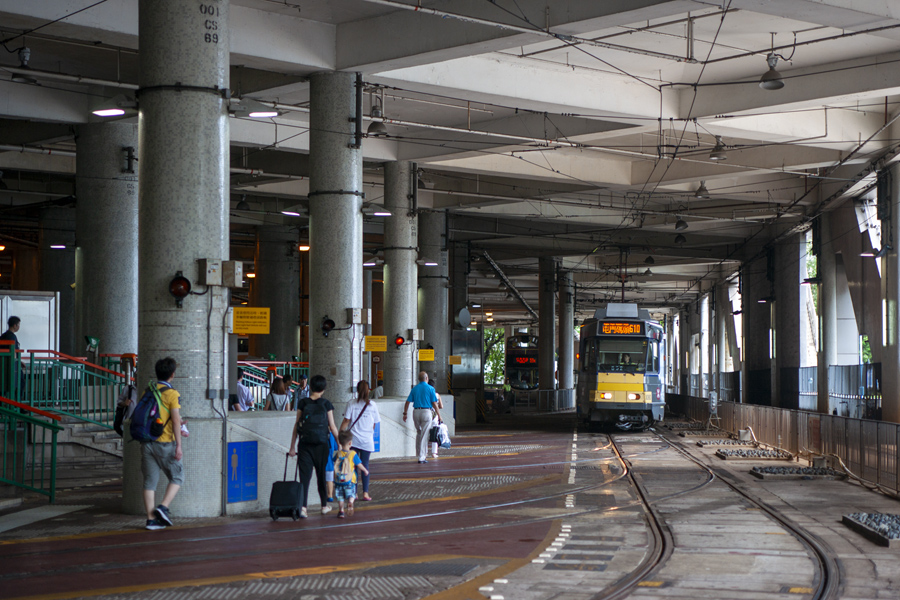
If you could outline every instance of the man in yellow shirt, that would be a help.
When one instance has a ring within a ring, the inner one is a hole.
[[[147,515],[146,529],[157,530],[173,525],[170,514],[169,507],[183,483],[182,442],[179,394],[171,385],[177,365],[173,358],[167,357],[157,361],[155,368],[162,405],[160,417],[166,423],[162,434],[155,442],[142,442],[142,471],[144,479],[143,497]],[[161,504],[155,507],[155,492],[161,471],[165,474],[169,482]]]

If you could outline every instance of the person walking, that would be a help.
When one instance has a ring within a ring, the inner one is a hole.
[[[301,514],[301,518],[308,518],[307,508],[308,492],[313,469],[316,471],[317,487],[321,503],[321,514],[327,514],[331,509],[327,502],[325,472],[329,451],[329,435],[333,435],[337,440],[338,432],[333,419],[334,405],[323,396],[328,383],[323,375],[314,375],[309,384],[310,396],[299,400],[296,417],[290,444],[289,456],[297,456],[301,479],[304,488]]]
[[[295,410],[298,407],[300,400],[310,397],[310,389],[307,376],[301,373],[298,377],[297,386],[293,393],[293,406]]]
[[[346,406],[340,429],[351,433],[353,437],[353,443],[351,447],[356,453],[365,469],[362,473],[361,480],[363,491],[360,500],[367,501],[373,500],[369,494],[369,463],[371,455],[375,450],[374,437],[374,431],[376,424],[380,423],[380,415],[376,403],[370,397],[370,391],[368,382],[362,379],[357,385],[357,399]]]
[[[437,399],[437,409],[443,409],[444,407],[440,394],[437,393],[433,382],[429,379],[429,384],[435,391],[435,395]],[[433,458],[438,458],[438,450],[439,446],[437,442],[430,442]],[[439,413],[433,418],[431,427],[439,426],[442,422]]]
[[[281,377],[276,377],[268,394],[264,410],[271,411],[284,411],[289,410],[291,398],[286,392],[284,382]]]
[[[344,509],[345,501],[347,504],[347,514],[352,517],[354,510],[354,505],[357,493],[357,469],[364,476],[368,476],[368,471],[357,454],[351,447],[353,436],[349,431],[341,430],[339,440],[340,448],[334,452],[333,459],[336,466],[336,474],[335,495],[339,503],[338,518],[344,518],[345,514]]]
[[[168,416],[162,434],[156,441],[141,442],[143,485],[143,498],[147,517],[146,530],[160,530],[173,525],[169,508],[184,481],[183,473],[182,422],[180,411],[179,394],[172,386],[177,364],[174,358],[166,357],[156,362],[155,369],[157,380],[156,386],[160,393],[161,413],[166,412]],[[155,506],[155,493],[161,470],[169,480],[162,502]]]
[[[434,389],[428,383],[428,374],[423,371],[418,374],[419,383],[412,389],[406,400],[403,412],[403,421],[406,422],[409,405],[413,404],[413,420],[416,430],[416,448],[418,456],[418,463],[423,464],[427,463],[428,439],[428,433],[435,415],[440,419],[440,414]]]

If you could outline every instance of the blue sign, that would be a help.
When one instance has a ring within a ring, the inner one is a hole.
[[[380,452],[380,422],[376,422],[374,426],[374,452]]]
[[[257,500],[258,464],[258,448],[257,441],[245,441],[243,442],[228,442],[228,449],[227,469],[228,477],[228,487],[227,502],[231,503]]]

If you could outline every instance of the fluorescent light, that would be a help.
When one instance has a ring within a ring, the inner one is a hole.
[[[256,274],[254,273],[246,273],[246,277],[251,279],[256,277]]]
[[[492,316],[493,316],[493,312],[486,312],[485,315],[489,317]]]
[[[290,216],[297,217],[301,216],[300,213],[292,211],[281,211],[282,214],[286,216]]]
[[[66,245],[51,245],[50,248],[53,249],[65,249],[66,247]]]
[[[93,111],[93,114],[100,117],[104,117],[121,116],[125,114],[124,110],[120,108],[111,108],[107,109],[100,109]]]
[[[387,217],[392,215],[392,213],[388,211],[384,210],[380,211],[373,212],[373,216],[383,217]]]
[[[273,118],[279,116],[279,112],[275,110],[260,110],[248,113],[248,117],[253,118]]]
[[[472,304],[472,307],[475,308],[480,308],[481,306],[481,304]]]

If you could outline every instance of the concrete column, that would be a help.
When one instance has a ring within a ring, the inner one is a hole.
[[[425,342],[436,350],[434,363],[421,363],[420,367],[427,370],[433,377],[436,389],[440,393],[445,393],[447,389],[448,358],[450,353],[450,321],[448,312],[449,292],[449,265],[445,234],[446,216],[445,212],[425,211],[420,213],[419,244],[420,256],[428,262],[436,262],[437,266],[419,266],[418,326],[425,330]]]
[[[890,249],[882,259],[882,299],[884,308],[885,320],[883,324],[884,334],[882,357],[882,417],[884,421],[900,423],[900,307],[900,259],[896,240]],[[900,208],[897,203],[900,198],[900,165],[894,164],[890,167],[892,178],[890,198],[887,202],[891,208],[889,223],[882,222],[882,240],[900,239]]]
[[[138,351],[138,192],[137,163],[133,164],[132,173],[128,173],[127,148],[131,148],[136,155],[138,143],[138,125],[106,122],[81,125],[77,130],[76,186],[78,198],[75,301],[76,307],[76,343],[81,344],[86,336],[99,337],[101,353],[120,354]]]
[[[451,254],[450,289],[450,329],[466,328],[470,325],[466,323],[457,324],[456,319],[461,309],[468,307],[469,246],[467,242],[449,242],[449,250]]]
[[[711,388],[712,380],[710,364],[710,353],[709,349],[710,341],[710,295],[704,294],[700,301],[700,330],[699,363],[700,395],[703,396],[704,388],[707,393]],[[703,385],[705,375],[706,386]]]
[[[277,360],[288,361],[300,352],[300,305],[300,287],[299,236],[296,227],[279,225],[266,225],[257,227],[255,259],[255,271],[250,304],[255,307],[270,308],[270,334],[257,334],[250,336],[250,354],[266,359],[270,353],[275,354]]]
[[[342,414],[344,404],[354,397],[356,384],[361,375],[361,327],[350,322],[348,308],[362,309],[362,174],[363,158],[360,148],[353,148],[356,110],[354,73],[314,73],[310,79],[310,280],[310,373],[324,375],[328,381],[327,397],[335,404],[337,414]],[[326,317],[334,321],[337,328],[326,337],[321,333],[321,324]]]
[[[59,292],[59,351],[70,355],[83,356],[85,345],[75,340],[75,293],[71,285],[75,282],[75,263],[76,235],[75,210],[70,208],[48,208],[42,210],[39,217],[40,233],[39,243],[40,253],[40,290]],[[27,326],[26,320],[23,316],[23,328]]]
[[[827,414],[831,412],[829,396],[828,367],[837,363],[836,316],[837,312],[836,293],[837,286],[836,277],[836,261],[833,242],[833,232],[830,220],[830,216],[827,212],[819,217],[821,241],[819,254],[817,258],[817,273],[822,282],[819,286],[818,313],[819,325],[817,361],[817,412]],[[889,278],[883,269],[881,285],[885,285]],[[891,370],[883,361],[882,373],[884,374]],[[883,375],[882,390],[891,389],[886,386],[885,375]],[[896,254],[894,260],[896,265]]]
[[[410,195],[411,162],[389,162],[384,166],[385,196],[385,207],[393,214],[385,219],[384,310],[384,324],[390,346],[384,354],[384,391],[386,396],[406,396],[412,387],[414,380],[414,353],[418,345],[410,340],[409,330],[417,328],[417,263],[418,217],[413,213]],[[397,348],[391,341],[397,334],[407,339],[407,343]]]
[[[363,272],[363,308],[373,313],[373,269],[365,269]],[[363,378],[369,382],[371,390],[376,386],[376,375],[373,369],[372,352],[365,352],[363,355]],[[373,325],[371,320],[363,327],[365,336],[369,336],[373,335]]]
[[[805,235],[798,234],[775,246],[775,322],[774,326],[776,346],[772,372],[773,380],[772,396],[774,406],[791,409],[799,409],[799,373],[801,349],[805,349],[806,340],[801,325],[801,317],[804,307],[801,303],[801,282],[806,272],[805,264],[806,246]]]
[[[572,272],[559,272],[559,358],[557,371],[559,375],[559,389],[574,389],[574,306],[575,290]]]
[[[228,292],[224,287],[206,287],[198,267],[198,259],[229,259],[229,123],[226,98],[229,82],[228,0],[204,4],[212,10],[203,14],[195,0],[139,0],[140,87],[139,148],[139,206],[138,381],[141,386],[155,377],[155,361],[170,355],[179,363],[173,385],[181,394],[181,414],[190,421],[191,437],[184,442],[185,483],[171,508],[174,516],[217,516],[224,511],[222,459],[223,425],[220,416],[225,405],[226,335],[221,325],[228,306]],[[126,512],[143,513],[139,444],[128,444],[124,451],[124,504]],[[169,292],[169,284],[179,271],[192,282],[193,290],[204,295],[188,295],[180,308]],[[157,497],[166,485],[162,477]]]
[[[541,257],[539,262],[539,390],[555,390],[555,384],[556,315],[556,290],[555,273],[556,263],[553,258]],[[547,409],[545,405],[539,409]]]
[[[715,286],[716,301],[715,304],[716,309],[715,313],[716,329],[716,345],[715,343],[716,355],[717,387],[719,399],[723,399],[723,373],[727,368],[729,351],[726,332],[727,328],[727,319],[731,318],[731,309],[730,302],[728,298],[728,290],[727,283],[721,282]]]

